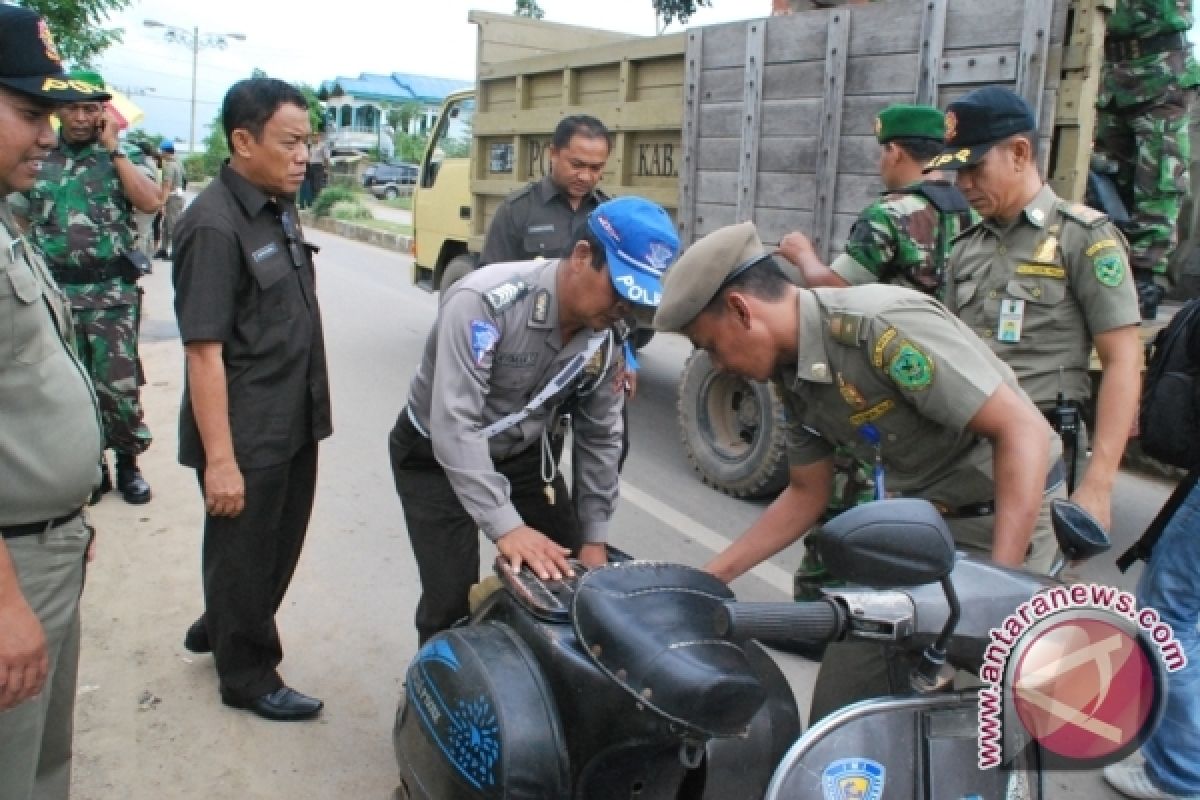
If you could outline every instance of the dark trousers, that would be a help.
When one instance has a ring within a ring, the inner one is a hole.
[[[478,581],[480,561],[478,524],[467,514],[433,453],[431,443],[417,432],[406,414],[403,410],[389,438],[390,460],[423,590],[416,611],[415,620],[420,644],[469,614],[468,594],[471,586]],[[524,522],[576,553],[582,544],[574,511],[561,474],[553,481],[556,503],[550,505],[541,476],[539,444],[494,466],[511,482],[510,498]]]
[[[202,558],[206,624],[223,696],[247,701],[280,688],[284,684],[275,669],[282,659],[282,649],[274,619],[297,565],[312,510],[317,472],[317,444],[311,443],[303,447],[286,463],[266,468],[244,470],[245,508],[237,517],[218,517],[206,514]]]

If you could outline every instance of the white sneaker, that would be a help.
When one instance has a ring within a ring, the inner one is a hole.
[[[1103,775],[1106,781],[1121,793],[1136,800],[1200,800],[1200,795],[1181,796],[1164,792],[1152,783],[1143,764],[1118,763],[1104,768]]]

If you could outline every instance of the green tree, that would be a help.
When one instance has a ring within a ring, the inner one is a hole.
[[[676,20],[682,25],[686,25],[691,16],[695,14],[699,6],[711,7],[713,0],[651,0],[658,20],[658,30],[660,34]]]
[[[307,102],[311,128],[315,132],[321,130],[324,125],[324,106],[319,97],[315,88],[306,83],[300,82],[294,84],[295,88],[304,96]]]
[[[19,0],[17,4],[33,10],[45,17],[64,60],[77,67],[92,67],[95,58],[112,45],[121,41],[123,29],[102,27],[111,13],[127,9],[133,0]]]
[[[545,13],[536,0],[516,0],[516,7],[513,13],[517,16],[521,16],[536,19],[544,19]]]

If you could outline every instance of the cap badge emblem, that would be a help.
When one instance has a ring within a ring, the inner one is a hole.
[[[947,143],[953,142],[957,134],[957,117],[955,111],[946,111],[944,121],[945,132],[944,136]]]

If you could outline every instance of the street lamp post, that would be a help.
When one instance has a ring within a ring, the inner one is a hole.
[[[153,20],[144,20],[144,26],[151,28],[165,28],[164,37],[166,41],[183,45],[191,48],[193,57],[192,73],[189,153],[195,153],[196,109],[197,87],[198,55],[201,48],[225,49],[230,39],[244,41],[246,36],[240,33],[202,33],[196,25],[190,30]]]

